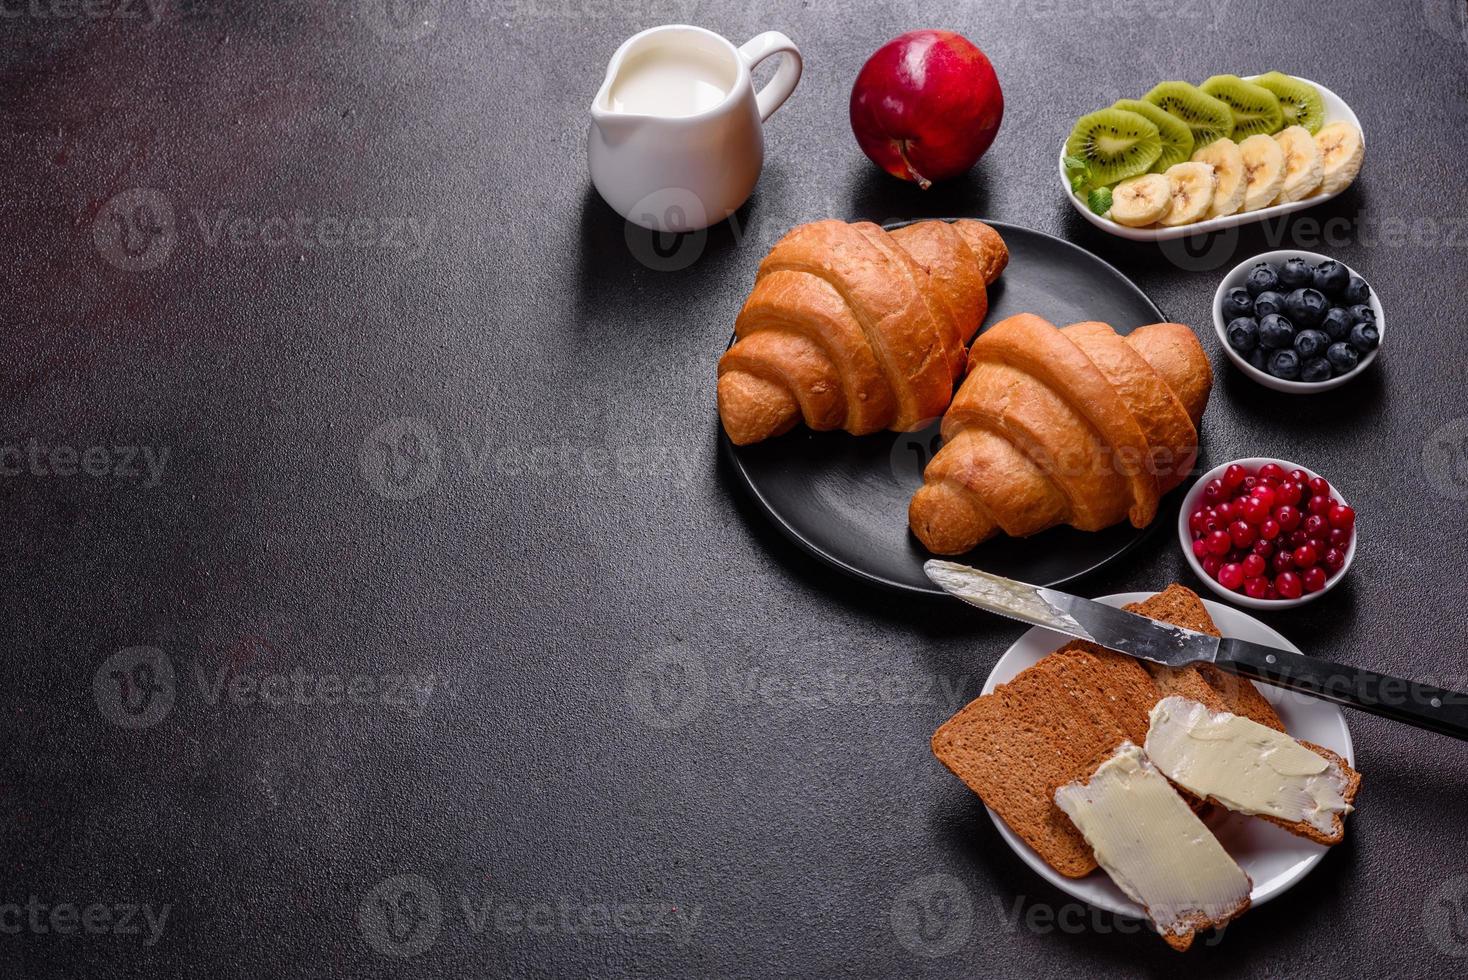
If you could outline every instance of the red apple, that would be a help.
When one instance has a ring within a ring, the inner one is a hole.
[[[982,51],[963,36],[949,31],[921,30],[901,35],[880,48],[864,65],[855,82],[850,101],[850,121],[861,149],[887,172],[927,189],[933,181],[955,177],[967,171],[992,144],[1003,115],[1003,96],[994,69]]]

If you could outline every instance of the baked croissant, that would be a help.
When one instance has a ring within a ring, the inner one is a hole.
[[[1062,330],[1033,314],[1018,314],[990,327],[974,344],[968,358],[969,372],[942,421],[943,447],[924,469],[924,484],[910,501],[909,524],[926,549],[937,554],[962,554],[998,532],[1025,537],[1064,523],[1082,530],[1099,530],[1126,519],[1141,528],[1154,519],[1161,496],[1181,482],[1196,460],[1198,424],[1212,385],[1211,366],[1191,328],[1174,322],[1143,326],[1122,338],[1103,322],[1076,323]]]
[[[920,222],[889,233],[875,224],[828,220],[796,227],[781,239],[761,264],[754,288],[735,322],[736,343],[718,361],[718,407],[723,426],[734,444],[747,445],[789,431],[801,417],[814,430],[844,429],[856,436],[887,429],[911,430],[943,413],[965,364],[965,348],[987,311],[987,288],[1007,264],[1008,252],[997,231],[975,220]]]

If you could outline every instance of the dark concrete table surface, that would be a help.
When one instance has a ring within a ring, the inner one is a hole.
[[[1349,716],[1365,787],[1347,837],[1302,884],[1184,959],[1147,934],[1074,905],[1009,853],[976,798],[931,757],[927,738],[979,685],[1020,629],[948,604],[902,600],[844,580],[787,544],[738,492],[719,461],[713,367],[762,254],[791,225],[814,219],[986,215],[1062,236],[1118,265],[1173,318],[1198,326],[1219,377],[1204,425],[1205,462],[1269,452],[1332,474],[1360,511],[1363,539],[1349,580],[1318,603],[1267,620],[1309,651],[1347,663],[1463,684],[1468,446],[1463,290],[1468,258],[1463,131],[1468,128],[1468,45],[1455,1],[990,3],[443,0],[426,4],[12,0],[0,8],[5,333],[0,364],[0,523],[5,541],[0,973],[7,977],[763,976],[1463,975],[1468,960],[1468,746],[1356,714]],[[1053,150],[1075,116],[1164,79],[1278,69],[1323,81],[1356,107],[1370,143],[1361,180],[1333,203],[1191,249],[1124,243],[1089,227],[1057,193]],[[805,80],[769,125],[766,172],[738,219],[671,253],[653,253],[590,189],[583,152],[588,106],[612,51],[631,32],[666,21],[701,23],[737,41],[777,28],[803,47]],[[1229,367],[1207,324],[1215,281],[1233,263],[1274,246],[1326,250],[1364,271],[1385,299],[1389,343],[1370,375],[1320,398],[1266,392]],[[999,140],[970,176],[923,194],[880,173],[858,152],[845,116],[850,83],[868,53],[901,31],[936,25],[966,32],[994,61],[1008,100]],[[1093,595],[1192,581],[1167,531],[1076,588]]]

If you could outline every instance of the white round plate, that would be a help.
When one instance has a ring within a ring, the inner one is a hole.
[[[1136,241],[1163,241],[1230,228],[1286,214],[1329,201],[1340,193],[1312,195],[1302,200],[1174,227],[1134,228],[1121,225],[1092,212],[1084,200],[1071,192],[1064,165],[1065,153],[1063,140],[1058,161],[1058,170],[1063,193],[1080,215],[1095,226],[1113,235]],[[1325,124],[1343,121],[1351,123],[1361,132],[1363,148],[1367,139],[1357,116],[1348,104],[1328,88],[1301,76],[1291,76],[1318,89],[1324,105]],[[1243,76],[1251,81],[1260,75]]]
[[[1257,906],[1275,897],[1299,881],[1322,859],[1328,847],[1296,836],[1264,820],[1228,812],[1208,824],[1230,855],[1252,879],[1251,904]],[[1354,767],[1355,761],[1351,738],[1342,712],[1333,704],[1258,683],[1259,691],[1275,708],[1290,735],[1336,751]],[[1076,899],[1121,916],[1145,918],[1143,910],[1123,893],[1104,871],[1098,869],[1082,879],[1061,876],[1015,834],[993,810],[988,811],[1001,836],[1016,854],[1045,880]],[[1036,627],[1028,631],[999,659],[981,691],[985,695],[1070,641],[1070,637]],[[1205,606],[1222,634],[1298,652],[1302,652],[1276,631],[1239,610],[1205,599]],[[1095,600],[1115,607],[1148,599],[1152,593],[1134,592],[1099,597]]]

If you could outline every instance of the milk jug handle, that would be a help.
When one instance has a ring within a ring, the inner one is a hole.
[[[761,62],[774,55],[784,55],[775,75],[757,94],[757,104],[762,122],[767,120],[792,94],[802,74],[803,63],[798,47],[787,37],[778,31],[769,31],[756,36],[738,49],[740,54],[751,73]]]

